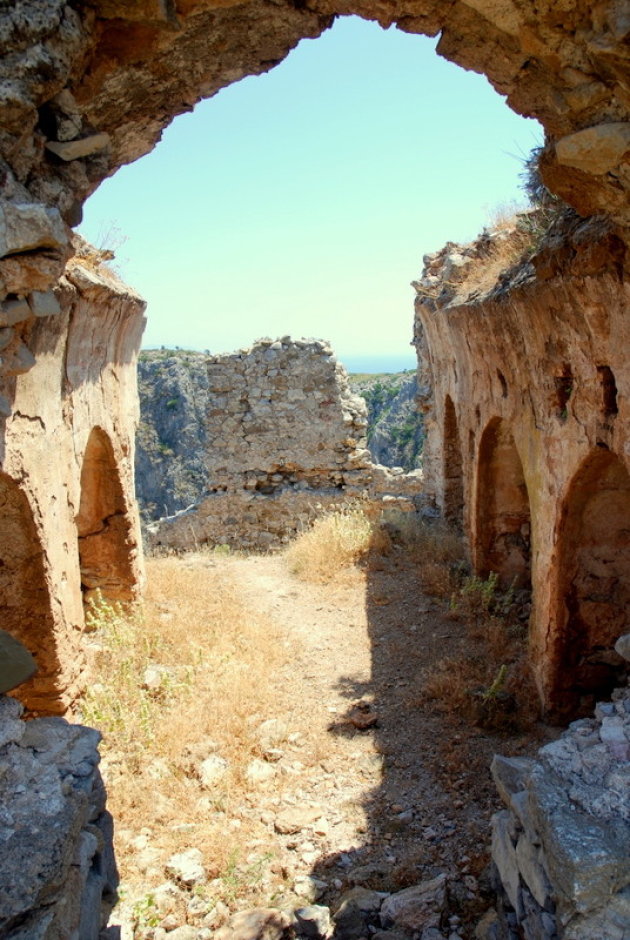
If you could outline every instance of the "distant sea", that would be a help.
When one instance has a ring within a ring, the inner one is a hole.
[[[393,373],[411,369],[415,370],[417,366],[416,356],[412,353],[404,355],[389,355],[371,356],[349,355],[337,354],[337,358],[341,361],[349,373]]]

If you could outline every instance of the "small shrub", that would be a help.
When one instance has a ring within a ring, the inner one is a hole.
[[[315,521],[312,527],[293,541],[287,550],[286,555],[290,570],[299,577],[308,580],[326,582],[334,580],[367,558],[368,553],[375,548],[379,538],[384,545],[385,539],[378,535],[376,523],[368,517],[363,507],[351,506],[328,512]]]

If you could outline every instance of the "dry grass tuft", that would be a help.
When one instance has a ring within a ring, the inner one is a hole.
[[[299,536],[291,543],[286,552],[287,562],[292,573],[304,580],[326,583],[350,577],[354,568],[366,559],[370,551],[386,551],[390,541],[385,533],[380,533],[378,524],[371,520],[362,506],[348,506],[326,513],[316,520],[312,527]]]
[[[243,824],[242,813],[253,787],[246,777],[249,764],[261,755],[259,724],[275,715],[273,674],[289,659],[283,636],[263,617],[246,613],[219,562],[202,559],[191,565],[181,559],[163,558],[148,561],[149,586],[144,607],[126,609],[97,600],[89,617],[97,678],[80,705],[80,719],[103,732],[103,767],[109,794],[109,807],[117,821],[119,865],[123,879],[150,887],[165,880],[163,864],[172,853],[194,847],[201,849],[214,882],[209,883],[208,910],[220,899],[229,903],[246,900],[265,878],[272,858],[263,844],[267,832],[257,829],[257,820]],[[201,781],[201,763],[209,757],[218,774],[214,782]],[[262,848],[252,853],[251,843],[258,837]],[[148,840],[152,851],[143,857],[143,846]]]

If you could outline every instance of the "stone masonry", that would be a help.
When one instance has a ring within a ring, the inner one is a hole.
[[[474,568],[482,577],[497,571],[503,583],[533,589],[529,638],[532,664],[546,713],[561,720],[588,713],[623,680],[625,665],[613,646],[630,624],[630,400],[628,356],[630,312],[625,245],[605,221],[566,220],[540,251],[516,263],[531,240],[526,231],[486,233],[471,245],[450,245],[425,259],[424,273],[416,286],[416,341],[426,402],[425,488],[452,522],[466,530]]]
[[[537,759],[494,757],[492,775],[507,808],[493,817],[492,853],[503,901],[502,917],[507,936],[535,940],[625,940],[630,934],[630,745],[630,688],[615,691],[612,702],[598,704],[594,717],[575,721],[560,738],[540,749]]]
[[[112,842],[112,818],[105,810],[105,792],[98,768],[98,732],[54,717],[25,722],[21,718],[21,706],[15,699],[0,696],[0,880],[0,937],[21,940],[96,940],[116,897],[117,875]]]
[[[77,694],[83,665],[84,598],[98,588],[114,599],[134,599],[143,580],[139,525],[133,482],[134,434],[137,421],[136,358],[144,322],[144,301],[99,262],[98,254],[78,240],[77,253],[54,292],[30,294],[28,320],[0,328],[3,364],[11,372],[2,389],[7,407],[0,421],[0,609],[1,627],[23,642],[37,661],[37,673],[17,693],[25,704],[37,713],[62,712]]]
[[[208,404],[206,428],[208,496],[190,508],[149,526],[150,544],[154,549],[191,549],[207,543],[256,550],[280,547],[324,510],[360,498],[409,511],[415,508],[411,498],[420,494],[421,473],[403,474],[372,463],[365,445],[366,411],[364,400],[350,392],[344,367],[337,361],[329,345],[319,340],[293,340],[288,336],[274,342],[268,338],[232,355],[208,357]]]

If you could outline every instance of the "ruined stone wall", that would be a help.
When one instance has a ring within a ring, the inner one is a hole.
[[[528,262],[519,265],[492,287],[510,255],[509,235],[484,236],[470,246],[451,245],[426,259],[423,276],[416,284],[416,340],[424,380],[431,383],[424,468],[426,486],[449,518],[467,530],[474,566],[481,575],[497,570],[504,583],[532,584],[533,597],[530,636],[532,662],[545,707],[560,717],[593,706],[594,696],[605,697],[618,682],[623,663],[612,648],[616,638],[627,630],[630,607],[630,444],[628,436],[630,378],[627,351],[630,338],[629,287],[624,271],[625,247],[603,222],[574,222]]]
[[[189,509],[148,527],[152,548],[192,549],[207,543],[249,549],[280,547],[324,510],[360,498],[389,502],[406,511],[415,508],[409,497],[420,494],[420,473],[405,475],[371,463],[365,440],[367,422],[365,401],[351,393],[345,370],[324,341],[283,339],[262,341],[231,355],[208,357],[206,440],[207,497]]]
[[[598,704],[594,716],[577,721],[557,740],[540,749],[537,759],[495,757],[492,766],[494,780],[507,808],[493,817],[492,855],[497,875],[503,927],[509,937],[523,936],[526,940],[625,940],[630,926],[630,857],[630,805],[628,801],[628,782],[630,771],[630,689],[615,691],[612,702]]]
[[[1,6],[0,21],[0,316],[23,331],[30,315],[24,297],[54,288],[73,249],[67,226],[80,222],[83,202],[107,175],[151,150],[172,118],[246,75],[263,73],[281,61],[301,39],[318,37],[339,14],[355,14],[410,32],[440,37],[438,53],[466,68],[482,72],[516,112],[537,118],[546,130],[546,146],[541,168],[547,186],[583,214],[606,213],[620,225],[621,238],[628,239],[630,179],[627,156],[630,146],[627,26],[625,7],[616,0],[565,0],[560,11],[554,0],[452,0],[315,0],[307,5],[290,0],[234,2],[230,0],[143,0],[132,4],[118,0],[67,3],[63,0],[22,0]],[[12,367],[27,368],[33,352],[26,343]]]
[[[13,699],[0,696],[0,789],[2,853],[0,857],[0,936],[24,940],[62,938],[66,940],[97,940],[115,899],[118,880],[112,844],[113,823],[105,808],[105,792],[98,768],[98,732],[57,718],[42,718],[27,722],[21,720],[21,705]]]
[[[79,257],[69,265],[54,292],[29,294],[26,319],[2,329],[7,378],[2,388],[4,407],[0,430],[0,607],[3,628],[21,640],[34,655],[39,668],[35,677],[20,688],[20,697],[33,711],[61,711],[73,699],[82,667],[83,599],[98,587],[111,598],[133,599],[143,576],[138,521],[133,492],[134,431],[137,420],[136,357],[143,325],[144,302],[96,260],[85,246],[79,246]]]

